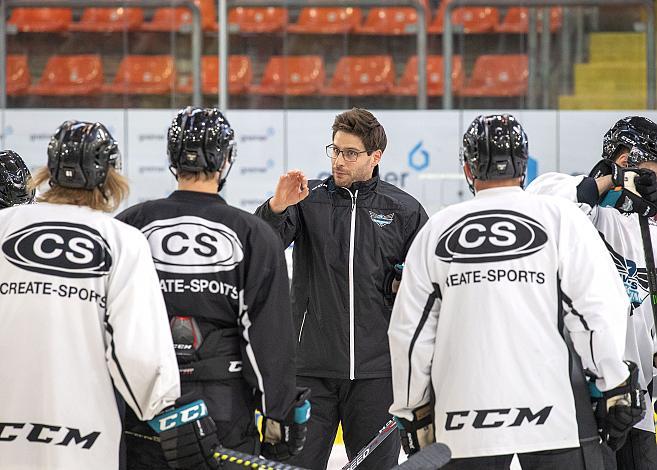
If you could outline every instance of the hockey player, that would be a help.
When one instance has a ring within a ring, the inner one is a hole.
[[[557,195],[576,202],[588,216],[601,236],[615,264],[631,303],[631,309],[627,318],[627,339],[625,345],[625,359],[635,362],[639,368],[639,382],[647,403],[651,401],[653,374],[653,356],[657,349],[654,333],[653,309],[650,301],[647,268],[640,219],[644,214],[649,216],[645,221],[654,249],[657,245],[657,227],[653,217],[657,211],[657,180],[654,175],[657,170],[657,124],[643,117],[634,116],[619,120],[604,136],[602,159],[595,167],[589,177],[549,173],[540,176],[528,188],[529,192]],[[657,445],[655,441],[655,425],[652,412],[647,414],[631,431],[625,445],[615,454],[619,470],[631,469],[638,470],[657,469]],[[613,187],[622,188],[624,184],[624,170],[620,168],[628,165],[641,168],[633,171],[637,195],[627,189],[614,192],[616,208],[597,205]]]
[[[295,385],[293,327],[290,313],[287,272],[280,240],[268,225],[253,215],[230,206],[217,194],[225,182],[236,155],[235,133],[225,118],[217,109],[187,108],[178,113],[168,130],[168,154],[170,166],[178,182],[178,190],[166,198],[138,204],[121,213],[117,218],[139,229],[148,239],[167,307],[181,375],[183,394],[195,393],[204,399],[217,428],[216,435],[222,446],[251,454],[258,454],[259,439],[254,420],[254,409],[259,408],[265,417],[262,454],[268,458],[285,459],[301,450],[305,440],[305,418],[294,418],[307,407],[307,391],[298,391]],[[149,439],[151,433],[133,418],[127,424],[128,469],[168,469],[159,447]]]
[[[386,331],[392,306],[392,286],[396,264],[402,263],[412,239],[428,218],[424,209],[412,196],[379,178],[379,164],[387,142],[384,128],[368,110],[355,108],[336,116],[332,130],[332,143],[325,148],[332,163],[332,177],[308,182],[300,171],[292,171],[280,178],[274,196],[258,208],[256,213],[274,227],[287,247],[294,240],[292,294],[297,343],[297,382],[312,389],[313,418],[309,424],[308,443],[303,453],[291,461],[296,465],[316,470],[326,468],[338,426],[341,421],[348,458],[352,459],[390,419],[388,408],[393,399]],[[397,464],[400,448],[398,436],[395,432],[359,465],[364,469],[385,469]]]
[[[391,318],[389,336],[393,368],[394,402],[390,410],[397,418],[405,451],[412,454],[434,439],[451,447],[453,461],[444,469],[508,469],[514,453],[524,469],[600,470],[603,466],[598,431],[591,407],[585,373],[593,377],[604,396],[600,410],[605,441],[617,446],[646,409],[638,388],[637,365],[622,362],[626,315],[629,307],[622,285],[595,229],[575,206],[562,199],[529,194],[521,190],[528,158],[527,138],[520,124],[510,115],[494,115],[475,119],[464,136],[462,154],[463,171],[475,194],[475,199],[451,206],[434,215],[414,240],[406,259],[404,273]]]
[[[114,168],[120,158],[116,143],[105,127],[98,123],[67,121],[59,127],[48,146],[48,165],[34,174],[31,188],[50,185],[34,205],[15,206],[0,211],[0,353],[3,359],[0,365],[0,469],[118,470],[121,433],[120,411],[117,405],[117,392],[140,419],[150,419],[179,397],[179,376],[164,304],[146,240],[138,231],[104,214],[115,209],[127,194],[127,182]],[[20,165],[16,157],[2,155],[3,167],[12,173],[14,187],[1,191],[3,204],[30,200],[31,192],[22,185],[26,170],[15,172]]]
[[[31,176],[30,172],[22,159],[16,152],[9,150],[0,151],[0,209],[16,205],[27,204],[32,203],[36,191],[28,189],[28,182]]]

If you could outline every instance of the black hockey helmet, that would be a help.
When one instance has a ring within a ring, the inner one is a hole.
[[[189,172],[216,172],[228,165],[223,175],[222,182],[225,180],[236,157],[236,149],[235,134],[229,123],[222,113],[217,108],[202,108],[188,107],[178,112],[168,131],[168,155],[171,169]]]
[[[120,164],[120,153],[116,142],[107,129],[103,124],[79,121],[66,121],[57,130],[51,139],[48,148],[48,167],[51,177],[50,182],[66,188],[93,190],[98,187],[102,187],[106,180],[110,167],[118,168]]]
[[[628,161],[631,166],[635,166],[641,162],[657,160],[657,125],[649,119],[638,116],[630,116],[617,121],[613,127],[605,134],[603,141],[603,158],[613,160],[617,157],[619,149],[626,148],[630,153]]]
[[[0,151],[0,208],[23,204],[29,204],[34,200],[35,192],[28,190],[27,184],[31,174],[28,168],[22,159],[16,152],[9,150]]]
[[[471,124],[464,135],[461,153],[462,164],[467,164],[470,168],[474,179],[486,180],[507,179],[524,177],[528,159],[528,138],[519,122],[512,116],[508,114],[501,115],[478,116]]]

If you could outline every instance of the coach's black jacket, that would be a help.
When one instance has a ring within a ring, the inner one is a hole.
[[[372,179],[355,183],[348,189],[337,187],[332,176],[323,181],[309,180],[310,195],[278,216],[272,212],[267,201],[255,212],[278,231],[286,247],[294,241],[293,263],[292,308],[297,338],[297,375],[347,379],[387,377],[391,375],[387,331],[393,303],[385,294],[386,284],[390,282],[395,264],[402,263],[415,235],[428,219],[426,213],[418,201],[400,189],[379,179],[377,166]]]

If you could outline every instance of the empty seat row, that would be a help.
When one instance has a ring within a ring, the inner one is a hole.
[[[416,9],[405,7],[383,7],[371,8],[364,19],[360,8],[345,7],[339,8],[303,8],[296,23],[288,25],[288,13],[286,9],[273,7],[249,8],[231,8],[227,19],[232,28],[245,33],[269,33],[285,31],[293,33],[320,34],[335,34],[350,33],[376,35],[398,35],[409,34],[415,31],[417,20]],[[143,31],[178,31],[190,27],[192,20],[191,12],[185,8],[157,8],[150,21],[144,22],[144,11],[140,8],[86,8],[78,22],[73,22],[71,8],[15,8],[8,22],[21,32],[86,31],[90,32]],[[452,21],[466,33],[502,32],[507,33],[524,33],[528,32],[528,8],[515,7],[508,9],[502,20],[499,9],[486,7],[460,7],[453,10]],[[195,0],[201,10],[202,28],[207,31],[218,31],[215,0]],[[442,34],[444,9],[448,0],[444,0],[432,18],[428,15],[427,31],[431,34]],[[562,20],[562,10],[555,7],[550,10],[550,29],[554,31],[560,28]],[[542,19],[539,12],[539,30]]]
[[[346,56],[339,60],[331,79],[327,82],[323,59],[318,56],[274,56],[268,61],[260,84],[252,84],[253,73],[250,59],[246,56],[229,56],[229,93],[234,94],[248,93],[277,96],[308,96],[320,94],[326,96],[361,96],[384,95],[411,96],[418,95],[418,60],[416,56],[409,58],[399,79],[395,84],[395,67],[391,56]],[[39,80],[32,85],[26,55],[7,57],[7,94],[12,95],[26,94],[52,96],[92,95],[101,93],[137,95],[146,94],[191,93],[192,87],[189,76],[177,78],[172,56],[126,56],[121,62],[113,81],[105,84],[101,57],[97,55],[53,56],[49,59]],[[454,57],[452,71],[452,87],[455,94],[468,97],[500,97],[523,96],[527,93],[528,64],[527,55],[484,55],[477,58],[470,77],[466,78],[461,57]],[[218,94],[219,66],[217,56],[202,57],[201,79],[203,94]],[[427,61],[427,91],[429,96],[440,96],[443,92],[443,60],[441,56],[428,56]]]

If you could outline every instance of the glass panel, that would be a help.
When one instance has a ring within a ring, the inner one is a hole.
[[[329,176],[331,163],[324,155],[324,146],[331,141],[331,125],[335,114],[355,106],[371,109],[388,132],[388,145],[381,166],[381,177],[415,195],[432,210],[470,196],[461,176],[458,155],[463,131],[478,113],[513,112],[527,129],[533,161],[531,175],[554,170],[583,173],[599,157],[602,134],[620,117],[634,112],[654,117],[654,111],[646,112],[646,16],[640,7],[623,5],[576,8],[551,7],[529,10],[517,6],[463,7],[454,10],[453,111],[443,111],[443,10],[447,0],[426,0],[428,109],[417,112],[417,13],[403,0],[381,0],[371,4],[357,0],[350,6],[315,8],[308,2],[271,2],[271,6],[252,8],[230,1],[228,45],[229,107],[226,113],[238,134],[239,157],[226,191],[229,201],[250,211],[270,195],[281,172],[298,166],[314,179]],[[120,138],[127,172],[133,183],[132,202],[165,194],[176,184],[166,169],[166,129],[177,109],[193,104],[193,39],[189,10],[176,8],[172,0],[163,0],[154,6],[137,5],[137,0],[117,0],[115,8],[100,8],[91,0],[88,7],[47,11],[7,6],[7,106],[2,112],[2,144],[25,154],[33,165],[43,164],[48,139],[58,124],[67,119],[107,120]],[[202,15],[201,56],[202,105],[215,107],[219,102],[219,0],[196,0]],[[535,11],[536,35],[528,34]]]

